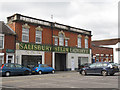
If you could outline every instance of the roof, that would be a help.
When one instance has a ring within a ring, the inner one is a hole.
[[[0,33],[4,34],[8,34],[15,35],[17,34],[6,24],[2,21],[0,21]]]
[[[91,33],[92,32],[84,29],[74,27],[67,25],[62,24],[55,22],[53,22],[45,20],[35,18],[27,16],[25,16],[17,13],[11,16],[7,17],[7,21],[8,23],[15,22],[17,21],[27,23],[25,22],[32,24],[39,25],[43,25],[49,27],[53,26],[55,28],[64,30],[69,31],[69,30],[73,32],[77,32],[78,33],[87,35],[92,36]]]
[[[92,45],[94,46],[107,45],[114,45],[118,43],[119,41],[120,43],[120,38],[113,38],[115,39],[111,39],[99,40],[92,41]]]

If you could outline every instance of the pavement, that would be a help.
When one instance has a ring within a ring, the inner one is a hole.
[[[62,72],[57,72],[54,74],[48,73],[50,74],[35,75],[19,76],[3,77],[2,78],[2,88],[118,88],[118,86],[120,83],[117,82],[120,81],[119,75],[118,73],[113,76],[107,76],[95,75],[91,75],[83,76],[78,73],[80,72],[70,71],[60,71]]]

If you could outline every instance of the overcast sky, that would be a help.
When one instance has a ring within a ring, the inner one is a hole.
[[[40,19],[43,19],[48,21],[52,21],[67,25],[92,31],[92,40],[97,40],[106,39],[117,38],[118,36],[118,1],[120,0],[34,0],[34,3],[33,0],[1,0],[0,3],[0,21],[4,21],[6,24],[7,20],[6,17],[10,16],[16,13],[22,14],[23,15],[32,17]],[[53,20],[51,19],[51,15],[53,15]]]

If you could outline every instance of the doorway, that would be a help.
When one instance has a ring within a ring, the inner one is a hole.
[[[59,53],[61,54],[57,53],[55,55],[55,70],[58,71],[66,71],[66,54],[63,54]]]
[[[78,69],[80,66],[81,65],[85,63],[88,63],[88,57],[78,57]]]

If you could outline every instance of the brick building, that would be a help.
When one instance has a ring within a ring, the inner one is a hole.
[[[0,65],[4,63],[14,63],[15,57],[15,50],[16,48],[15,45],[16,47],[15,42],[16,34],[15,33],[11,28],[2,21],[0,21]]]
[[[98,57],[99,59],[97,61],[101,61],[101,55],[100,57],[101,53],[104,57],[103,61],[110,61],[115,63],[119,63],[120,65],[120,58],[119,60],[120,56],[120,38],[113,38],[115,39],[110,39],[100,40],[92,41],[92,49],[93,57],[95,60],[96,61],[96,54],[100,56]]]
[[[91,62],[91,31],[89,31],[82,29],[69,26],[53,22],[50,22],[45,20],[37,19],[32,17],[24,16],[20,14],[15,14],[7,18],[8,22],[8,25],[15,31],[17,35],[16,42],[16,58],[15,63],[17,63],[21,64],[25,66],[29,65],[31,66],[38,63],[47,64],[50,66],[51,66],[57,70],[74,70],[78,68],[78,64],[81,64],[85,62]]]

